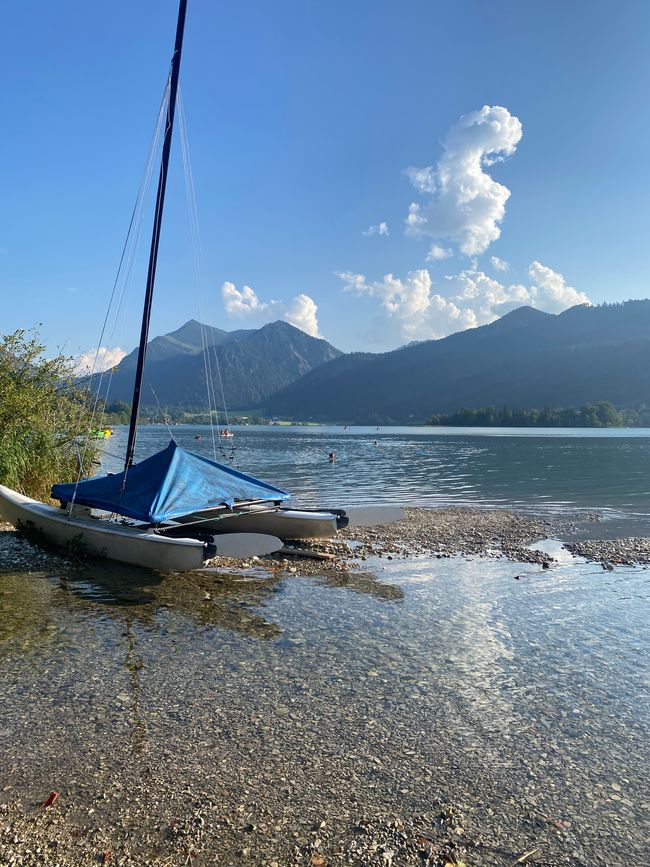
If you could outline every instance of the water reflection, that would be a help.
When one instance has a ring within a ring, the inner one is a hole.
[[[27,655],[35,644],[48,645],[60,640],[51,610],[49,586],[38,573],[33,573],[28,576],[21,574],[6,574],[0,576],[0,658],[11,652]]]
[[[149,630],[165,629],[165,621],[172,617],[179,617],[193,629],[221,629],[260,639],[274,639],[281,633],[280,626],[266,619],[260,612],[270,595],[282,592],[282,577],[275,575],[239,576],[198,572],[175,575],[157,575],[146,570],[126,569],[118,564],[87,571],[80,569],[55,579],[62,592],[54,598],[55,604],[76,608],[74,600],[85,603],[82,608],[86,617],[95,614],[124,622],[136,623]]]
[[[171,618],[181,618],[187,629],[218,629],[261,640],[277,640],[282,634],[282,626],[263,615],[274,596],[283,594],[288,576],[281,568],[271,571],[259,568],[229,572],[206,570],[177,575],[163,575],[113,562],[89,560],[63,574],[2,575],[0,579],[0,656],[19,650],[23,654],[60,639],[57,623],[57,611],[92,620],[112,620],[131,630],[135,625],[153,632],[166,629]],[[379,581],[372,574],[352,571],[315,579],[327,587],[340,588],[386,601],[400,601],[404,592],[395,585]]]
[[[342,506],[372,502],[432,505],[514,506],[537,513],[565,513],[576,508],[604,510],[608,517],[642,518],[650,531],[650,438],[647,431],[596,430],[555,432],[486,430],[482,431],[411,428],[357,429],[252,427],[236,430],[236,459],[239,467],[293,492],[295,504]],[[143,458],[165,445],[169,435],[165,428],[143,427],[139,439],[139,455]],[[196,426],[176,426],[172,432],[180,444],[211,457],[210,437],[195,442]],[[104,461],[107,469],[114,467],[125,433],[117,428]],[[336,463],[329,464],[326,454],[336,451]]]
[[[621,568],[610,574],[578,562],[543,571],[499,560],[369,560],[384,579],[375,583],[363,575],[312,579],[253,571],[243,575],[199,573],[181,578],[87,565],[65,576],[0,575],[0,622],[4,651],[0,666],[3,711],[0,729],[0,785],[25,798],[66,784],[70,800],[108,816],[124,798],[115,781],[154,794],[138,815],[148,830],[162,800],[149,784],[152,767],[179,799],[188,780],[199,790],[241,802],[277,803],[278,779],[292,781],[281,808],[304,817],[313,806],[358,811],[376,803],[394,815],[427,809],[440,793],[457,791],[462,802],[487,805],[507,823],[524,810],[544,817],[568,819],[580,835],[593,825],[592,850],[612,855],[607,863],[625,863],[621,851],[639,847],[647,772],[647,665],[648,571]]]
[[[126,628],[124,634],[126,642],[126,653],[124,661],[124,667],[128,673],[132,700],[132,710],[131,739],[136,750],[142,749],[146,734],[146,724],[142,709],[142,692],[140,678],[140,672],[144,665],[143,659],[138,650],[138,642],[129,618],[127,619]]]
[[[321,583],[328,587],[335,588],[342,588],[363,595],[371,596],[376,599],[391,602],[404,600],[404,591],[394,583],[387,583],[378,579],[375,574],[368,572],[352,572],[342,572],[335,575],[329,575],[320,579]]]

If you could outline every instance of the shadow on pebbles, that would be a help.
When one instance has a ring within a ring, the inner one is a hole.
[[[582,816],[579,836],[574,817],[550,813],[547,801],[523,793],[530,769],[521,769],[521,795],[517,797],[519,779],[514,771],[508,793],[502,790],[503,773],[467,758],[467,745],[454,740],[453,702],[436,731],[431,753],[423,758],[409,745],[407,732],[394,729],[389,713],[377,723],[385,732],[384,751],[371,756],[356,726],[347,727],[346,714],[358,714],[348,696],[325,707],[316,694],[311,730],[299,727],[290,708],[276,708],[271,722],[260,717],[254,703],[237,707],[231,718],[242,723],[220,729],[220,741],[203,746],[204,714],[196,713],[201,725],[192,727],[192,708],[179,709],[177,730],[167,721],[156,730],[156,747],[148,755],[131,730],[128,749],[108,718],[79,719],[79,732],[95,734],[94,743],[77,734],[58,731],[56,717],[48,707],[55,761],[68,768],[66,787],[51,793],[38,772],[43,743],[24,761],[29,765],[19,797],[11,780],[21,771],[20,758],[0,772],[0,866],[5,867],[52,865],[70,867],[104,864],[128,867],[171,867],[177,865],[261,865],[265,867],[348,865],[425,865],[465,867],[530,864],[610,867],[621,862],[606,856],[607,834]],[[402,590],[377,581],[364,571],[368,561],[424,555],[441,558],[460,554],[505,557],[521,562],[549,564],[550,554],[528,549],[531,542],[561,533],[563,526],[502,510],[408,509],[405,520],[390,526],[343,531],[336,540],[303,543],[302,547],[331,557],[319,561],[279,554],[246,562],[217,559],[206,566],[223,570],[261,568],[269,575],[319,575],[334,588],[357,582],[359,592],[380,604],[401,603]],[[67,560],[41,551],[8,531],[0,534],[0,570],[21,571],[64,569]],[[640,838],[628,841],[626,867],[639,867],[646,862]],[[21,722],[20,738],[43,737],[43,725],[27,717]],[[213,726],[230,707],[209,696],[215,708]],[[593,542],[596,560],[612,554]],[[223,606],[230,617],[241,603],[236,600]],[[260,644],[278,637],[271,633],[255,638]],[[0,714],[0,738],[10,735]],[[603,798],[622,798],[620,786]],[[410,718],[416,727],[424,725],[415,712]],[[154,617],[164,623],[163,606]],[[114,698],[110,682],[104,688]]]

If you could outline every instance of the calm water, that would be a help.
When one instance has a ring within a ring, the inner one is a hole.
[[[204,810],[206,835],[212,834],[222,864],[241,864],[240,856],[224,854],[222,815],[254,801],[270,824],[283,823],[283,834],[307,833],[326,813],[331,841],[350,833],[346,821],[374,814],[408,816],[438,809],[438,800],[462,804],[468,822],[476,821],[489,840],[479,864],[513,864],[522,852],[540,846],[542,862],[606,867],[648,864],[650,672],[650,568],[616,568],[613,573],[565,554],[553,569],[480,558],[369,560],[361,572],[330,580],[251,568],[235,575],[203,573],[161,577],[116,564],[88,563],[58,571],[0,574],[0,790],[7,802],[39,803],[52,788],[59,792],[71,836],[92,824],[105,829],[111,849],[147,830],[160,857],[169,852],[165,828],[192,812],[209,791],[216,813]],[[268,428],[239,429],[234,440],[237,465],[294,492],[296,502],[344,505],[376,500],[426,504],[519,505],[543,512],[582,508],[605,510],[606,524],[628,528],[650,515],[650,432],[523,432],[391,429]],[[252,863],[287,862],[268,835],[250,831],[239,836],[234,847],[253,846]],[[173,427],[178,442],[210,455],[208,428]],[[167,444],[167,430],[147,426],[139,436],[140,458]],[[126,432],[121,428],[106,444],[106,467],[118,468]]]
[[[235,577],[206,574],[154,577],[110,565],[82,567],[67,574],[0,575],[0,786],[4,799],[38,803],[50,789],[59,790],[72,827],[99,826],[127,823],[109,838],[116,855],[127,828],[147,829],[164,848],[164,829],[210,791],[219,815],[251,800],[263,806],[272,819],[306,832],[326,814],[332,835],[347,833],[335,817],[374,815],[405,816],[435,809],[436,798],[466,805],[463,812],[494,831],[482,864],[511,864],[526,848],[575,853],[571,865],[647,865],[649,693],[648,642],[650,570],[623,568],[607,574],[596,565],[570,561],[548,570],[499,561],[418,559],[367,563],[379,580],[357,574],[339,581],[255,572]],[[270,857],[274,844],[263,836],[260,852]],[[552,830],[558,819],[569,829],[562,837]],[[277,798],[289,779],[291,790]]]
[[[383,428],[285,427],[235,427],[236,437],[226,443],[219,460],[234,460],[237,467],[292,492],[294,504],[342,506],[373,502],[430,505],[514,506],[539,513],[584,509],[600,511],[611,526],[605,532],[650,533],[650,430],[595,429],[534,431],[523,429]],[[175,426],[171,430],[180,444],[207,456],[213,456],[209,427]],[[166,428],[149,426],[139,431],[138,456],[145,457],[167,444],[170,435]],[[118,470],[125,446],[126,428],[118,428],[107,444],[106,467]],[[335,464],[328,463],[327,454],[336,453]]]

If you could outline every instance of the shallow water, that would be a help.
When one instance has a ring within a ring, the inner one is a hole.
[[[234,429],[237,435],[225,444],[222,455],[217,442],[217,458],[227,462],[234,457],[235,465],[291,492],[295,504],[343,507],[371,502],[422,505],[468,505],[480,507],[513,507],[538,514],[566,514],[577,508],[599,511],[610,526],[604,531],[611,535],[650,535],[650,430],[633,429],[568,429],[564,430],[420,428],[359,428],[254,426]],[[207,456],[214,454],[209,427],[175,426],[170,431],[180,444]],[[143,458],[168,444],[169,433],[163,425],[140,428],[137,454]],[[106,445],[105,466],[110,470],[119,469],[127,429],[118,428]],[[337,454],[333,465],[326,460],[329,452]]]
[[[436,798],[459,799],[480,813],[490,807],[523,850],[537,840],[532,822],[560,820],[568,830],[563,844],[579,864],[650,864],[647,842],[648,788],[650,570],[618,567],[613,574],[577,559],[543,572],[535,565],[462,558],[369,562],[379,579],[357,575],[338,581],[266,575],[260,571],[229,577],[214,574],[158,577],[105,564],[62,575],[0,575],[0,693],[3,697],[0,730],[0,790],[36,803],[53,788],[68,802],[95,809],[98,822],[139,808],[131,782],[146,779],[152,768],[180,789],[189,783],[234,803],[246,797],[274,805],[282,789],[282,809],[297,822],[312,821],[325,811],[359,814],[381,808],[398,815],[430,809]],[[483,853],[484,863],[513,863],[507,855]]]

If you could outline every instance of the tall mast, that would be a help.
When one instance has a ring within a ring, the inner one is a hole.
[[[142,321],[139,349],[133,396],[129,433],[125,462],[125,470],[133,464],[136,440],[137,422],[141,399],[141,392],[148,337],[162,219],[174,120],[187,4],[187,0],[180,0],[174,50],[170,75],[170,87],[155,210]]]

